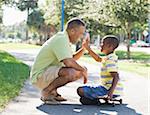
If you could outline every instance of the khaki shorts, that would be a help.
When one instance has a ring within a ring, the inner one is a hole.
[[[48,68],[47,68],[45,72],[44,72],[37,78],[37,82],[32,85],[34,85],[38,88],[42,90],[43,89],[45,88],[51,83],[58,77],[60,76],[58,76],[59,70],[63,67],[61,66],[52,66]]]

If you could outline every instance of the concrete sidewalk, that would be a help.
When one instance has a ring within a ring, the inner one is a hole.
[[[121,105],[117,105],[114,107],[108,105],[94,106],[86,106],[81,105],[79,101],[79,97],[76,92],[76,90],[78,87],[83,85],[83,80],[79,80],[75,82],[67,84],[67,85],[58,89],[58,92],[64,97],[68,99],[67,101],[59,105],[45,105],[40,99],[40,93],[36,88],[31,85],[30,81],[27,80],[19,96],[12,100],[6,108],[1,114],[4,115],[48,115],[46,114],[53,115],[102,115],[100,114],[109,115],[138,115],[142,114],[144,115],[148,115],[148,80],[140,76],[133,74],[125,72],[121,72],[121,76],[123,76],[125,81],[125,94],[123,98],[123,104]],[[98,84],[100,67],[98,66],[93,65],[81,62],[78,63],[80,63],[88,68],[89,72],[89,76],[88,83],[86,84],[96,85]],[[31,54],[23,52],[24,53],[18,52],[9,52],[25,62],[26,63],[30,65],[32,65],[35,54]]]

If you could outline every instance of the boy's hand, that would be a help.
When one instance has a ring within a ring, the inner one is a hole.
[[[87,83],[87,69],[88,68],[84,67],[84,70],[82,74],[83,74],[83,80],[84,78],[83,82],[84,84]]]
[[[86,33],[85,39],[89,42],[90,42],[90,34],[88,33]]]
[[[102,57],[102,62],[104,62],[109,58],[106,56],[104,57]]]
[[[89,48],[90,37],[89,33],[86,33],[86,35],[84,39],[83,38],[82,47],[83,47],[87,49]]]
[[[108,101],[109,100],[112,99],[113,95],[112,91],[110,90],[109,89],[107,96]]]
[[[87,39],[83,41],[82,46],[86,49],[90,48],[89,47],[89,44]]]

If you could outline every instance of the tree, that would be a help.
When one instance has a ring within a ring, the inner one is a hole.
[[[15,2],[15,0],[0,0],[0,5],[4,5],[2,4],[9,5],[13,5]]]
[[[19,0],[16,4],[18,8],[22,11],[27,10],[27,20],[28,20],[30,12],[30,9],[32,11],[37,8],[38,8],[38,0]],[[28,38],[28,28],[27,26],[26,33],[26,41]]]
[[[37,10],[33,10],[31,14],[30,12],[27,22],[27,25],[31,28],[37,30],[35,31],[39,31],[39,29],[40,29],[43,24],[44,26],[44,21],[43,14],[38,8]]]
[[[37,9],[31,12],[33,13],[30,13],[28,19],[27,24],[30,28],[31,30],[35,32],[35,31],[38,32],[38,33],[40,37],[40,42],[42,42],[42,34],[45,35],[45,39],[49,38],[48,37],[49,32],[50,28],[49,29],[48,25],[45,24],[45,18],[44,20],[43,15],[44,15],[41,10]]]
[[[3,6],[1,5],[5,5],[3,4],[8,5],[12,5],[14,2],[14,0],[0,0],[0,23],[2,23],[3,11],[1,7]]]
[[[59,30],[61,21],[60,22],[61,18],[61,0],[45,0],[45,3],[40,5],[39,6],[40,10],[43,12],[44,16],[43,15],[45,22],[45,24],[48,25],[54,26],[54,27],[58,29],[56,30]]]
[[[127,53],[129,59],[130,57],[130,43],[131,33],[130,35],[131,30],[134,26],[135,23],[141,23],[141,25],[145,24],[148,19],[148,15],[149,11],[148,12],[149,7],[148,0],[108,0],[108,2],[103,4],[103,9],[105,9],[105,11],[103,13],[108,16],[109,16],[109,20],[117,20],[116,22],[118,23],[125,32],[127,36],[128,40],[127,38]]]
[[[60,29],[61,17],[61,0],[46,0],[44,5],[41,5],[40,7],[45,14],[44,17],[46,24],[49,24],[54,25],[58,28],[56,29]],[[70,19],[73,17],[79,17],[83,18],[80,16],[85,12],[87,12],[83,10],[86,8],[83,7],[85,2],[88,0],[75,0],[71,1],[69,0],[65,0],[65,23]]]

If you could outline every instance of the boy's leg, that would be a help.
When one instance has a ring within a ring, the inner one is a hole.
[[[99,105],[100,103],[98,99],[90,99],[85,97],[81,97],[80,100],[80,102],[84,105]]]
[[[99,104],[99,100],[97,99],[91,99],[84,96],[85,93],[84,90],[85,87],[80,87],[77,89],[77,93],[80,97],[80,102],[84,105],[98,105]]]
[[[81,97],[80,100],[80,101],[82,104],[91,105],[98,105],[100,103],[98,98],[96,97],[106,95],[107,91],[104,87],[100,86],[96,87],[82,86],[84,87],[79,87],[77,90],[78,95]]]

